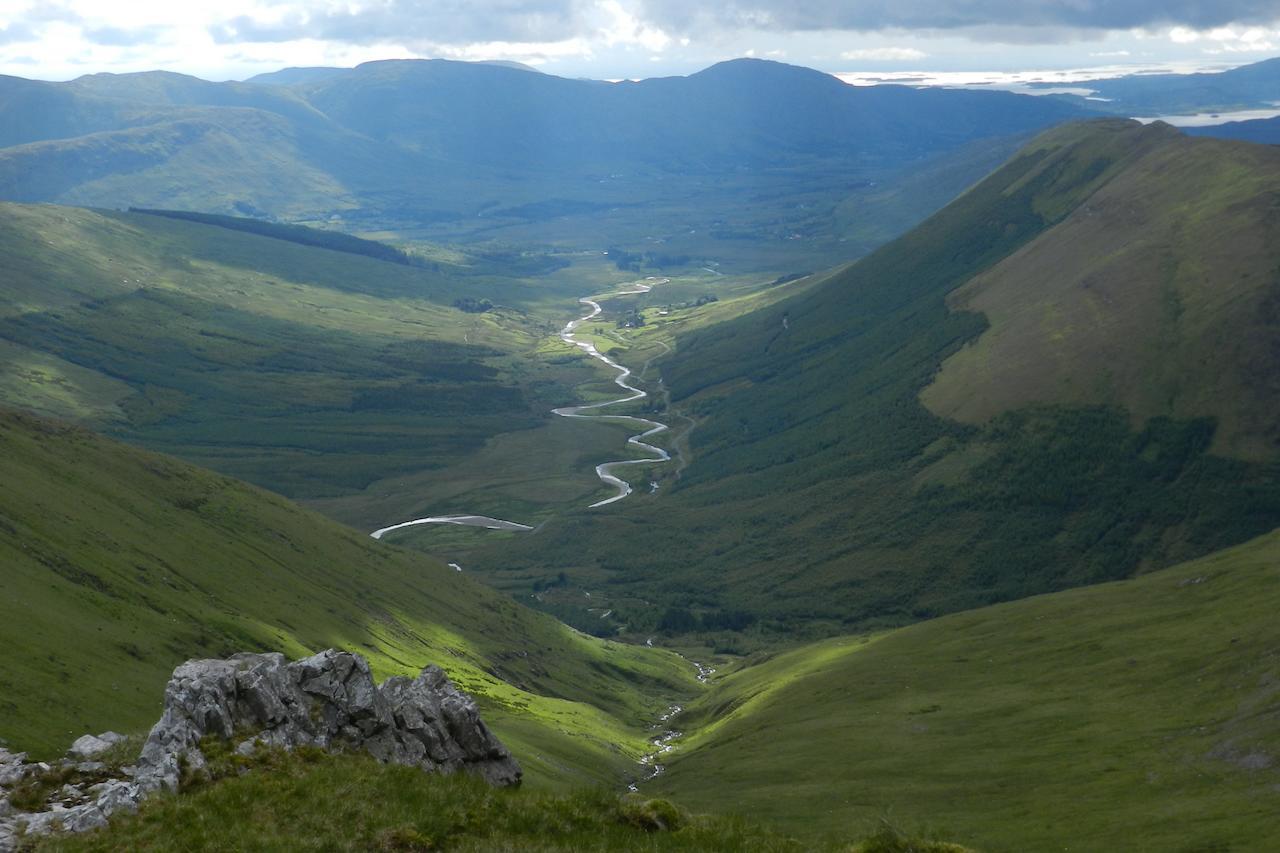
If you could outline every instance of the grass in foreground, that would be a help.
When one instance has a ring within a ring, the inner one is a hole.
[[[859,847],[840,842],[802,843],[738,819],[692,815],[668,801],[637,794],[622,796],[600,789],[554,795],[520,790],[496,790],[469,776],[439,777],[408,767],[381,765],[364,756],[329,756],[317,751],[272,754],[263,767],[175,796],[164,796],[145,804],[138,815],[119,818],[105,830],[82,836],[49,839],[34,845],[40,851],[180,850],[189,851],[239,849],[268,850],[637,851],[670,850],[725,851],[790,851],[853,850],[865,853],[950,853],[963,848],[911,840],[884,829]]]

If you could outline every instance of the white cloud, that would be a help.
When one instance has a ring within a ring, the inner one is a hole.
[[[841,53],[841,58],[845,60],[864,61],[913,61],[925,59],[930,55],[925,52],[914,48],[896,47],[878,47],[849,50]]]
[[[544,65],[552,61],[570,58],[589,59],[594,55],[591,43],[585,39],[578,38],[555,42],[516,42],[496,41],[457,45],[421,44],[413,45],[415,55],[467,61],[485,61],[502,60],[515,61],[534,66]]]
[[[1198,44],[1204,53],[1214,55],[1236,53],[1264,53],[1277,51],[1280,40],[1280,30],[1257,26],[1251,27],[1225,26],[1204,30],[1195,30],[1183,27],[1177,27],[1170,30],[1168,34],[1169,39],[1176,44],[1183,45]]]

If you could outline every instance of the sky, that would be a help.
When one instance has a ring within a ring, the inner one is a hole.
[[[853,80],[872,79],[877,73],[938,72],[1015,71],[1095,68],[1201,70],[1230,67],[1280,55],[1280,0],[717,0],[331,0],[0,0],[0,74],[61,81],[89,73],[164,69],[216,80],[239,79],[289,66],[349,66],[376,59],[407,57],[518,61],[561,76],[618,79],[688,74],[725,59],[752,55],[817,68]]]

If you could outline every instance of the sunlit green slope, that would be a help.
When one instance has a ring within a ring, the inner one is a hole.
[[[883,815],[904,826],[929,826],[984,851],[1070,850],[1247,851],[1269,849],[1280,836],[1280,627],[1280,533],[1271,533],[1236,548],[1140,578],[1048,595],[932,620],[886,634],[828,640],[765,660],[722,679],[675,724],[689,734],[654,789],[677,796],[694,808],[740,811],[794,833],[831,831]]]
[[[269,649],[296,656],[333,646],[366,654],[380,678],[438,662],[463,687],[478,694],[487,719],[513,749],[534,782],[616,781],[629,771],[645,745],[646,725],[672,698],[692,690],[692,667],[671,653],[590,639],[430,559],[381,543],[253,487],[166,457],[142,452],[74,427],[6,411],[0,414],[0,659],[0,736],[8,747],[56,755],[84,731],[145,731],[160,714],[163,687],[173,667],[187,658]]]

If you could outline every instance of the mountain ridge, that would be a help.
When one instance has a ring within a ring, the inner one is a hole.
[[[787,200],[796,194],[817,194],[822,207],[865,195],[871,185],[900,181],[902,170],[989,139],[995,147],[1059,121],[1089,114],[1077,106],[1011,93],[851,87],[822,72],[760,60],[734,60],[690,76],[615,83],[567,79],[498,65],[437,60],[381,60],[330,73],[311,74],[288,86],[209,81],[163,72],[87,76],[68,83],[39,83],[14,77],[0,82],[0,199],[109,207],[159,207],[304,220],[339,218],[344,228],[431,227],[484,236],[503,226],[541,225],[545,217],[500,213],[538,210],[542,202],[623,212],[629,242],[651,237],[653,210],[685,210],[697,218],[689,230],[708,235],[725,231],[726,209],[774,223],[779,215],[817,228],[824,221]],[[983,167],[963,157],[951,166],[972,181]],[[538,241],[561,242],[566,230],[541,227]],[[848,234],[827,234],[830,253],[857,251],[837,242]],[[784,241],[794,230],[770,238],[792,254],[799,248]],[[858,227],[882,231],[872,214]],[[741,240],[711,237],[741,250]]]
[[[516,550],[494,543],[469,558],[505,588],[520,589],[519,579],[545,577],[551,562],[579,583],[610,586],[621,599],[643,588],[674,614],[667,624],[698,625],[697,613],[717,625],[723,612],[746,612],[774,630],[833,632],[907,622],[999,601],[1123,577],[1201,555],[1260,534],[1280,524],[1280,472],[1271,457],[1229,458],[1210,451],[1219,409],[1153,408],[1136,424],[1116,399],[1043,398],[977,425],[943,419],[918,400],[948,359],[979,345],[999,318],[948,308],[947,295],[1031,245],[1064,233],[1060,224],[1155,151],[1207,146],[1231,165],[1231,143],[1189,142],[1170,127],[1110,119],[1052,129],[1024,148],[1013,160],[914,230],[804,292],[752,314],[678,338],[674,353],[659,362],[675,410],[699,421],[691,440],[693,462],[671,483],[663,503],[566,521]],[[1187,183],[1170,182],[1204,219],[1255,197],[1256,184],[1229,184],[1222,195],[1201,200]],[[604,540],[612,543],[608,562],[563,558]],[[1263,262],[1241,286],[1256,296],[1265,290],[1270,271]],[[1193,293],[1212,294],[1218,283],[1212,272],[1186,281]],[[1207,372],[1187,386],[1204,390]],[[1258,405],[1253,416],[1263,423],[1267,406]],[[1025,274],[1010,281],[1033,287]],[[1222,335],[1232,327],[1218,314]]]

